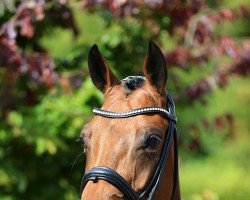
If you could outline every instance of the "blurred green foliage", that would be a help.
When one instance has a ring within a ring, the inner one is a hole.
[[[250,127],[248,122],[249,116],[249,109],[250,95],[249,88],[250,78],[244,80],[234,79],[230,82],[229,86],[225,89],[216,89],[211,97],[207,97],[210,98],[206,107],[198,105],[189,108],[185,111],[181,110],[179,112],[179,121],[184,122],[185,124],[187,118],[198,119],[205,116],[212,121],[215,116],[221,115],[226,112],[234,113],[235,116],[233,126],[216,129],[215,127],[205,128],[201,128],[202,145],[208,155],[206,156],[188,154],[181,149],[181,165],[180,176],[182,195],[187,199],[195,200],[206,199],[240,199],[244,200],[249,198],[249,187],[250,181],[247,176],[250,163],[248,158],[250,153],[250,148],[248,144]],[[184,135],[187,131],[179,133]],[[192,113],[197,116],[192,117]],[[181,129],[183,125],[181,122]]]
[[[7,116],[1,115],[0,127],[0,199],[7,200],[18,200],[23,199],[42,200],[54,198],[71,200],[80,198],[79,189],[80,181],[84,171],[85,158],[82,147],[75,142],[83,126],[91,117],[92,107],[101,105],[102,95],[92,84],[88,74],[87,63],[87,53],[92,44],[97,43],[101,51],[118,77],[123,78],[129,75],[140,75],[144,57],[146,53],[148,41],[152,39],[161,44],[165,50],[172,51],[180,42],[180,36],[172,35],[162,28],[158,36],[154,36],[152,28],[143,23],[140,18],[128,17],[121,19],[115,18],[109,11],[102,9],[95,13],[91,13],[78,9],[78,1],[73,1],[71,7],[80,33],[76,38],[70,30],[56,26],[44,27],[47,23],[38,23],[36,29],[43,30],[38,39],[38,44],[48,50],[56,65],[55,69],[61,77],[74,77],[75,73],[82,75],[74,81],[82,83],[75,87],[60,82],[51,89],[45,92],[42,88],[37,89],[37,95],[36,104],[29,106],[21,104],[8,112]],[[183,199],[192,200],[223,200],[248,199],[250,195],[250,181],[247,177],[250,166],[249,125],[250,114],[249,101],[250,103],[249,77],[234,77],[230,79],[228,85],[223,88],[217,86],[201,100],[190,102],[185,95],[182,99],[182,92],[192,83],[208,76],[214,71],[214,65],[222,61],[227,61],[227,57],[211,58],[198,67],[194,64],[188,65],[186,69],[176,67],[169,70],[168,91],[176,97],[177,103],[178,128],[180,136],[180,180]],[[223,29],[215,29],[218,34],[226,33],[240,40],[242,36],[249,37],[249,18],[225,24]],[[162,18],[154,15],[161,27],[168,27],[171,20],[167,17]],[[10,11],[6,13],[0,4],[0,22],[9,19]],[[240,5],[237,3],[224,1],[221,6],[233,7]],[[18,81],[15,91],[18,97],[23,95]],[[29,88],[37,87],[31,83],[21,80],[22,84]],[[5,73],[4,68],[0,68],[0,78]],[[208,2],[215,7],[219,6],[212,1]],[[29,52],[29,47],[25,50]],[[2,84],[5,79],[1,79]],[[174,77],[178,77],[177,81]]]

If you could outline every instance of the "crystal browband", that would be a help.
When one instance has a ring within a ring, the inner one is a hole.
[[[163,115],[167,117],[167,118],[176,122],[176,117],[172,114],[170,109],[168,110],[158,107],[142,107],[144,108],[140,108],[132,110],[131,110],[124,112],[115,112],[104,110],[98,108],[94,108],[93,111],[94,114],[97,115],[110,118],[125,118],[132,117],[137,115],[148,114],[158,113]]]

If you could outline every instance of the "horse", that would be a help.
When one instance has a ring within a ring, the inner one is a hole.
[[[91,47],[88,56],[88,63],[90,75],[93,83],[103,94],[104,100],[102,107],[93,109],[94,116],[83,128],[80,135],[80,139],[83,145],[86,156],[86,161],[85,174],[82,179],[81,186],[81,200],[142,200],[146,199],[155,200],[179,200],[180,196],[178,166],[177,132],[175,124],[176,122],[174,103],[172,99],[165,89],[168,74],[163,54],[160,49],[152,40],[149,44],[147,53],[144,60],[143,71],[144,76],[130,76],[120,81],[110,69],[107,62],[100,52],[96,44]]]

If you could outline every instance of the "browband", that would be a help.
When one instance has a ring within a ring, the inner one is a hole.
[[[94,108],[93,110],[93,114],[105,117],[112,118],[126,118],[138,115],[154,113],[161,114],[165,116],[170,120],[174,121],[175,122],[177,121],[176,116],[172,113],[171,112],[170,107],[169,110],[164,109],[159,107],[143,107],[141,108],[135,109],[123,112],[116,112],[104,110],[98,108]]]

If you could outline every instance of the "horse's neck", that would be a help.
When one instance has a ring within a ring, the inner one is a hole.
[[[178,170],[179,169],[174,169],[174,146],[173,137],[172,139],[170,149],[166,165],[165,166],[163,174],[161,178],[160,182],[155,198],[155,200],[170,200],[171,198],[174,181],[174,170]],[[181,200],[180,195],[179,182],[179,178],[177,177],[178,178],[177,183],[176,192],[175,190],[174,200]]]

